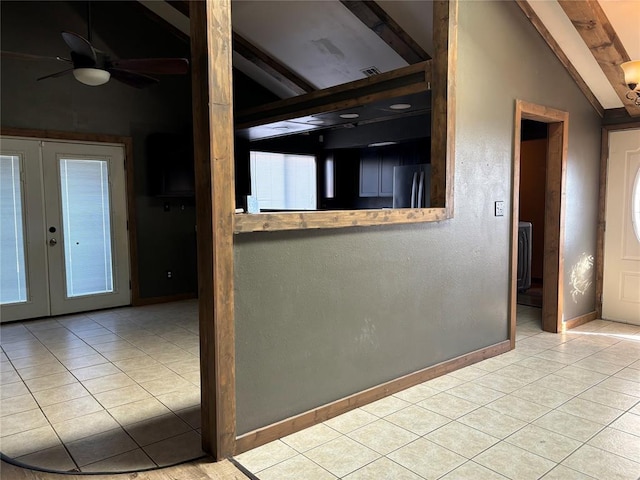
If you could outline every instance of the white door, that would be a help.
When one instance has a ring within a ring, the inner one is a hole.
[[[609,153],[607,179],[605,244],[604,251],[603,303],[602,318],[640,325],[640,129],[611,132],[609,136]]]
[[[2,139],[2,235],[2,290],[0,318],[4,321],[70,313],[130,304],[130,299],[124,161],[123,146],[15,139]],[[7,283],[22,294],[5,295],[5,278]],[[17,182],[14,166],[21,164],[22,170]],[[9,209],[5,213],[5,198],[10,198]],[[11,247],[5,263],[5,244]]]

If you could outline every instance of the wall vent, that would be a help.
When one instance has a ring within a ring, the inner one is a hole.
[[[381,73],[379,69],[374,66],[373,66],[366,68],[361,70],[361,71],[366,77],[370,77]]]

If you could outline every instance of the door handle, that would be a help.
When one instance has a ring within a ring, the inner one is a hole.
[[[49,245],[51,246],[55,246],[57,244],[57,240],[55,238],[51,238],[49,241]]]

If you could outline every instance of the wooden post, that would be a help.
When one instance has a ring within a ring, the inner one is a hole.
[[[235,415],[235,361],[233,275],[233,229],[234,207],[232,92],[231,29],[230,0],[217,0],[212,2],[190,1],[191,23],[192,89],[196,185],[199,315],[201,380],[202,436],[203,449],[217,460],[231,456],[235,447],[236,428]]]

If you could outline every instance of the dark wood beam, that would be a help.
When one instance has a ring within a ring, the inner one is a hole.
[[[181,13],[187,17],[191,17],[190,16],[189,2],[186,0],[166,0],[169,5],[170,5]]]
[[[525,15],[536,29],[576,83],[582,92],[601,117],[604,115],[604,109],[598,100],[570,61],[569,59],[530,5],[530,0],[515,0]]]
[[[375,33],[408,63],[412,64],[431,59],[430,57],[415,40],[400,27],[375,1],[369,0],[341,0],[341,3],[348,9],[363,23]]]
[[[190,42],[189,36],[160,16],[142,4],[138,2],[132,2],[135,8],[144,15],[151,20],[155,22],[167,30],[179,40],[185,44],[189,44]]]
[[[233,33],[233,50],[244,58],[252,63],[287,87],[298,95],[312,92],[317,89],[290,69],[254,45],[235,31]]]
[[[628,88],[624,81],[624,76],[620,64],[630,60],[629,56],[599,3],[595,0],[584,0],[580,1],[570,0],[559,0],[558,2],[571,21],[598,63],[624,105],[630,116],[640,116],[640,107],[635,106],[632,100],[626,98]]]

